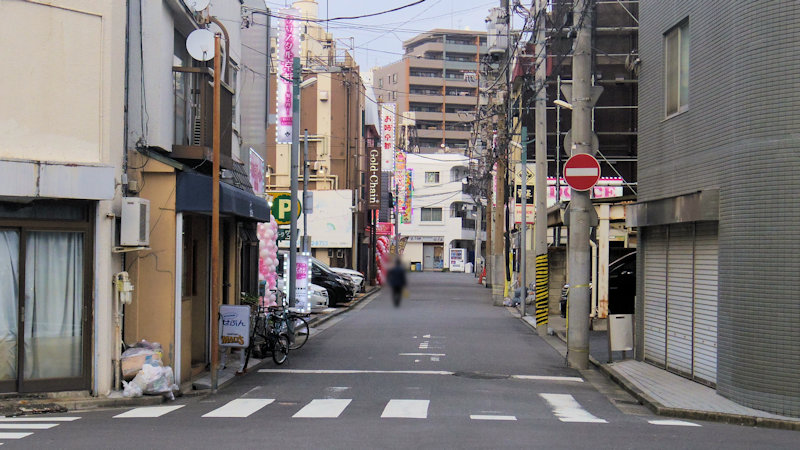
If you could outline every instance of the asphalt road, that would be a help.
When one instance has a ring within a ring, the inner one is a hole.
[[[38,417],[38,422],[0,422],[1,448],[120,449],[181,448],[340,448],[344,449],[379,448],[595,448],[795,448],[799,434],[789,431],[754,428],[697,421],[672,421],[652,414],[594,371],[581,373],[565,367],[562,356],[504,308],[492,307],[487,289],[478,286],[471,275],[440,273],[412,273],[410,295],[397,310],[383,295],[325,324],[325,329],[313,330],[311,340],[282,366],[266,365],[262,372],[250,373],[215,395],[182,398],[161,407],[108,409]],[[3,433],[33,433],[17,439],[3,438]],[[25,425],[47,425],[30,429],[13,429]]]

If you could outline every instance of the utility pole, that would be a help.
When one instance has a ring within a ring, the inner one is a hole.
[[[486,288],[492,288],[492,271],[494,267],[493,258],[494,253],[493,248],[493,222],[492,224],[493,192],[492,180],[490,176],[486,182],[487,186],[486,191],[486,198],[487,204],[485,210],[486,234],[486,254],[484,267],[486,272]],[[487,166],[488,171],[492,169]]]
[[[536,256],[535,286],[536,298],[535,304],[536,328],[540,335],[546,334],[549,314],[549,266],[547,242],[547,131],[546,104],[546,78],[547,74],[546,53],[546,0],[536,0],[535,20],[537,29],[535,51],[537,56],[536,60],[535,83],[536,94],[535,99],[535,217],[534,234],[534,252]],[[528,170],[523,166],[523,173]]]
[[[220,261],[220,171],[221,121],[220,113],[221,109],[221,77],[222,73],[221,64],[221,35],[217,32],[214,37],[215,44],[214,65],[213,95],[212,152],[212,219],[211,242],[211,263],[212,267],[211,274],[211,353],[211,383],[212,391],[216,392],[218,385],[219,333],[219,313],[221,296]]]
[[[293,307],[296,303],[297,257],[297,220],[299,215],[298,206],[298,183],[299,161],[299,138],[301,65],[299,57],[293,57],[293,72],[292,79],[293,87],[292,109],[293,113],[292,124],[292,137],[291,152],[290,195],[291,200],[289,270],[289,306]]]
[[[309,155],[308,148],[308,130],[304,129],[304,148],[303,152],[304,156],[304,171],[303,180],[304,184],[303,189],[303,224],[304,224],[302,244],[302,252],[306,253],[310,252],[310,241],[308,233],[308,214],[311,209],[308,187],[309,181],[309,163],[308,159]]]
[[[590,223],[592,203],[588,191],[578,191],[572,188],[569,209],[569,227],[568,256],[569,278],[567,360],[570,366],[579,369],[588,369],[589,343],[590,283],[590,250],[589,243]],[[583,153],[593,154],[592,143],[593,134],[591,126],[592,97],[591,76],[591,54],[592,24],[590,0],[575,0],[573,12],[573,26],[577,33],[573,50],[572,85],[571,102],[573,106],[572,117],[572,155]]]
[[[521,183],[522,187],[520,195],[521,203],[521,224],[520,247],[520,266],[522,295],[521,296],[521,316],[527,316],[527,307],[526,303],[527,295],[527,274],[526,270],[527,248],[527,194],[528,190],[527,163],[528,130],[526,125],[521,125]]]
[[[505,273],[509,261],[504,261],[505,247],[504,233],[505,229],[505,200],[507,161],[507,151],[508,141],[506,119],[506,107],[503,103],[503,112],[499,115],[497,127],[498,131],[498,140],[496,164],[495,208],[494,213],[493,264],[492,284],[493,292],[493,302],[496,307],[502,305],[506,278]]]

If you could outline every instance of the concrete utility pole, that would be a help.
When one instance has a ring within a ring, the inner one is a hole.
[[[535,213],[534,240],[534,252],[536,256],[536,279],[535,289],[536,295],[535,310],[537,331],[541,334],[546,334],[549,311],[549,267],[547,239],[547,139],[546,96],[546,78],[547,74],[546,53],[546,0],[536,0],[535,19],[537,29],[535,51],[537,56],[536,61],[535,84],[536,93],[535,102]],[[527,213],[523,210],[523,216]]]
[[[309,179],[309,164],[308,157],[309,159],[308,142],[308,129],[304,129],[304,148],[303,152],[304,156],[304,172],[303,179],[304,183],[303,192],[303,218],[304,230],[302,242],[302,252],[306,253],[310,252],[310,241],[308,233],[308,215],[310,210],[311,212],[312,205],[309,205],[309,193],[308,189]]]
[[[505,196],[507,164],[506,160],[508,143],[505,107],[505,103],[503,104],[504,111],[498,116],[498,143],[497,152],[495,198],[494,236],[492,240],[493,247],[492,276],[493,302],[496,307],[502,305],[506,278],[505,273],[508,262],[504,261],[505,241],[504,237],[505,225]]]
[[[522,293],[521,298],[521,316],[527,316],[527,306],[526,302],[527,296],[527,275],[526,271],[527,247],[527,189],[528,185],[527,166],[527,156],[528,134],[527,126],[523,125],[521,127],[521,180],[522,187],[520,192],[521,206],[521,223],[520,246],[520,268]]]
[[[296,291],[297,269],[296,265],[297,257],[297,220],[299,215],[298,204],[299,141],[300,115],[300,99],[301,65],[299,56],[293,59],[293,73],[292,77],[293,87],[292,110],[293,110],[292,129],[291,160],[290,186],[291,210],[290,217],[289,280],[289,306],[295,306],[296,300]]]
[[[486,254],[484,267],[486,272],[486,288],[492,288],[492,271],[494,267],[494,262],[492,261],[494,253],[493,248],[493,225],[492,221],[493,193],[492,179],[490,177],[487,181],[486,198],[487,204],[485,210],[486,234]]]
[[[221,78],[222,74],[221,63],[221,36],[217,33],[214,37],[215,42],[213,91],[212,156],[212,219],[211,242],[211,321],[211,385],[212,391],[216,392],[218,385],[219,335],[219,312],[221,301],[220,254],[220,164],[221,129]]]
[[[569,281],[568,316],[568,352],[567,359],[570,366],[579,369],[588,369],[589,343],[590,284],[590,253],[589,238],[592,203],[588,191],[577,191],[572,188],[569,209],[569,230],[568,253]],[[591,54],[592,24],[590,0],[575,0],[573,12],[573,24],[577,33],[573,48],[572,89],[571,102],[573,106],[572,117],[572,155],[583,153],[593,154],[592,143],[593,134],[591,124],[592,101],[591,72]]]

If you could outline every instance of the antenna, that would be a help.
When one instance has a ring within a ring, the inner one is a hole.
[[[206,29],[197,29],[189,34],[186,40],[186,47],[188,52],[195,60],[204,61],[208,61],[214,58],[214,33]],[[197,0],[201,2],[205,0]]]
[[[210,0],[183,0],[184,4],[195,12],[199,12],[207,8],[210,4]]]

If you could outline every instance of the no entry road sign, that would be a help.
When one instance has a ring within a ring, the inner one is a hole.
[[[601,172],[599,163],[591,154],[576,154],[569,158],[564,167],[564,176],[566,181],[570,187],[578,191],[585,191],[590,189],[599,181]]]

